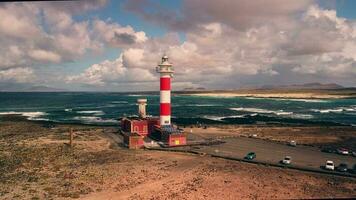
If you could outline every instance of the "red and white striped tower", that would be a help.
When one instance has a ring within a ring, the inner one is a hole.
[[[171,77],[173,77],[174,70],[172,66],[172,64],[170,64],[168,60],[168,55],[167,57],[166,55],[162,57],[162,61],[161,62],[156,69],[157,72],[160,73],[160,125],[171,125]]]

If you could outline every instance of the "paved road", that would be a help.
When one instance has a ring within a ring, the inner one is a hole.
[[[292,165],[296,166],[305,167],[310,167],[320,169],[320,166],[325,165],[326,160],[333,160],[336,166],[341,163],[347,163],[350,169],[356,162],[356,157],[327,153],[320,152],[320,150],[314,147],[302,146],[292,147],[284,144],[276,143],[259,139],[251,138],[239,137],[237,138],[228,138],[224,139],[225,143],[220,145],[206,146],[200,146],[199,149],[195,149],[195,151],[211,154],[217,154],[222,156],[226,156],[238,158],[243,158],[247,153],[252,151],[257,154],[256,161],[266,162],[271,163],[277,163],[281,160],[286,156],[292,156]]]

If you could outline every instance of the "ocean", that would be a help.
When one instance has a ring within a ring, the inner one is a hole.
[[[233,97],[229,98],[219,97],[204,97],[194,96],[172,95],[172,121],[180,125],[184,125],[200,123],[203,124],[269,124],[302,125],[339,125],[356,126],[356,99],[273,99],[267,98]],[[44,121],[62,123],[70,123],[117,126],[120,118],[127,116],[137,116],[137,107],[136,102],[138,98],[147,98],[148,102],[147,111],[149,115],[156,116],[159,114],[159,95],[141,95],[126,93],[92,93],[82,92],[28,93],[4,92],[0,94],[0,115],[14,114],[24,116],[29,120],[38,121]]]

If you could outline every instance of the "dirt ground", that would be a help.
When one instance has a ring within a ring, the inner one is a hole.
[[[53,129],[45,128],[38,124],[21,121],[16,122],[0,121],[0,199],[69,199],[73,198],[92,199],[270,199],[356,197],[356,180],[352,178],[346,178],[322,175],[237,162],[204,156],[177,153],[142,150],[129,150],[113,142],[111,138],[107,137],[107,133],[115,133],[115,129],[111,128],[59,125]],[[75,146],[71,148],[68,144],[68,131],[70,127],[74,128],[75,136]]]
[[[322,147],[323,146],[335,147],[336,148],[341,147],[345,147],[356,151],[356,127],[342,126],[333,126],[329,127],[325,126],[256,126],[250,125],[236,126],[231,125],[227,126],[221,126],[209,127],[206,129],[194,127],[195,128],[185,128],[185,132],[191,132],[197,135],[207,138],[226,137],[243,136],[250,137],[253,135],[258,138],[267,140],[283,142],[288,142],[293,140],[300,144]]]

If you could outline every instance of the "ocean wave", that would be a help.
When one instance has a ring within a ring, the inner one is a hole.
[[[72,112],[72,109],[64,109],[65,112]]]
[[[310,119],[314,118],[314,116],[310,114],[295,113],[293,112],[281,110],[276,111],[272,110],[263,109],[259,108],[244,108],[240,107],[242,108],[230,108],[230,110],[241,111],[247,112],[251,112],[252,114],[247,115],[243,115],[246,117],[247,116],[256,116],[259,114],[272,114],[288,118],[303,119]]]
[[[269,110],[260,108],[248,108],[240,107],[238,108],[230,108],[230,110],[239,111],[249,112],[256,113],[275,113],[276,111]]]
[[[310,114],[294,114],[290,116],[291,118],[304,119],[310,119],[314,118],[314,116]]]
[[[230,116],[202,116],[202,118],[203,118],[216,121],[221,121],[226,118],[242,118],[246,116],[247,115],[234,115]]]
[[[25,117],[30,120],[33,120],[41,116],[47,115],[47,113],[43,112],[19,112],[12,111],[8,112],[0,112],[0,115],[20,115]]]
[[[293,112],[286,112],[282,110],[280,111],[275,112],[276,115],[293,115]]]
[[[110,103],[115,104],[125,104],[129,102],[125,101],[113,101]]]
[[[277,98],[261,97],[241,97],[245,99],[258,100],[264,100],[268,99],[266,100],[282,101],[290,101],[303,102],[320,103],[325,103],[329,102],[328,100],[316,99],[301,99],[285,98]]]
[[[143,96],[143,95],[134,94],[130,94],[126,96],[136,97]]]
[[[76,113],[81,114],[89,114],[100,115],[104,115],[105,113],[103,111],[99,110],[88,110],[84,111],[76,111]]]
[[[182,107],[186,106],[197,107],[209,107],[220,106],[222,105],[214,104],[174,104],[171,106],[176,107]]]
[[[329,102],[328,100],[314,99],[289,99],[277,98],[279,99],[275,98],[272,100],[283,101],[296,101],[303,102],[318,103],[325,103]]]
[[[309,109],[314,112],[325,113],[341,113],[345,111],[354,111],[354,109],[348,108],[347,109],[341,108],[336,108],[332,109]]]
[[[78,120],[84,123],[116,123],[119,121],[112,119],[103,119],[99,117],[89,116],[78,116],[73,118],[74,120]]]

